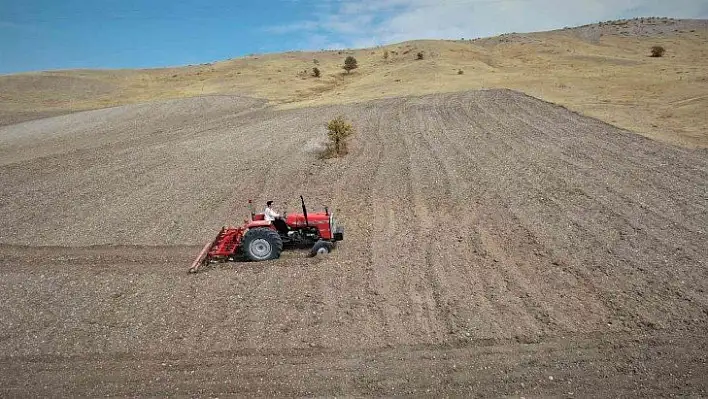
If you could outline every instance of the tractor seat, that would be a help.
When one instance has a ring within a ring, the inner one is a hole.
[[[276,219],[272,221],[272,224],[281,235],[287,235],[290,230],[286,223],[283,219],[277,218]]]

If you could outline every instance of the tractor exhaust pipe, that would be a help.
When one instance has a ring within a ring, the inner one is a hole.
[[[255,216],[255,210],[253,206],[252,200],[250,199],[248,200],[250,215],[251,213],[251,220],[254,220]]]
[[[305,219],[306,227],[309,227],[309,225],[307,211],[305,203],[303,196],[300,196],[302,205],[303,214]]]

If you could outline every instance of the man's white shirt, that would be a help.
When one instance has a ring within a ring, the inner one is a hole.
[[[280,215],[268,207],[266,207],[264,212],[266,221],[272,221],[279,217]]]

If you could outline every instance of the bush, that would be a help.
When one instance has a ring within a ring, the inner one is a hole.
[[[416,56],[417,61],[418,60],[422,60],[424,59],[424,55],[423,52],[418,52]]]
[[[464,71],[460,69],[457,74],[459,75],[463,75],[464,73]]]
[[[665,51],[665,49],[661,46],[653,46],[651,49],[651,57],[661,57],[664,55]]]
[[[358,64],[356,59],[352,56],[348,56],[345,60],[344,65],[342,68],[348,73],[352,70],[358,68]]]
[[[313,59],[313,63],[316,65],[320,65],[318,64],[320,63],[318,59]]]
[[[319,78],[321,76],[321,72],[318,67],[314,67],[312,70],[312,76],[316,78]]]
[[[326,158],[333,157],[338,157],[347,154],[347,144],[346,139],[354,133],[353,126],[345,120],[343,116],[339,116],[328,122],[327,126],[329,143],[326,152],[322,155]]]
[[[389,52],[388,50],[384,50],[383,55],[383,59],[386,60],[389,58]]]

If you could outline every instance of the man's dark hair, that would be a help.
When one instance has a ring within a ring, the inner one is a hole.
[[[274,201],[267,201],[266,205],[269,206],[271,206],[273,202]]]

